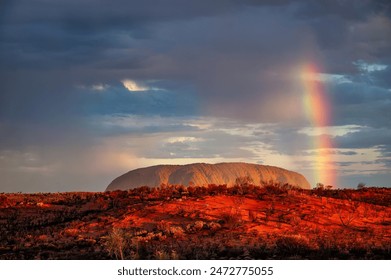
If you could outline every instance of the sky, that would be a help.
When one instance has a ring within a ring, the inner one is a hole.
[[[391,6],[389,1],[362,0],[296,1],[214,0],[117,1],[95,0],[28,0],[10,1],[0,1],[0,192],[103,191],[114,178],[132,169],[159,164],[184,164],[198,162],[247,162],[277,166],[303,173],[314,188],[318,183],[340,187],[355,187],[361,182],[369,186],[391,186]]]

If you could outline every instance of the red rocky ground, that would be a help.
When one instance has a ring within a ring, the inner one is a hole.
[[[208,188],[174,186],[156,189],[145,187],[127,191],[96,193],[0,194],[0,259],[194,259],[391,259],[391,188],[365,188],[358,190],[305,190],[271,184],[262,188],[247,185],[230,188],[212,185]]]

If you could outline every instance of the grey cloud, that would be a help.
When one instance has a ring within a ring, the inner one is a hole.
[[[378,160],[377,159],[376,163],[384,164],[387,168],[391,168],[391,158],[383,158]],[[391,156],[391,151],[388,151],[389,155],[388,153],[388,156]]]
[[[273,130],[274,134],[272,138],[267,137],[264,139],[274,150],[284,154],[293,155],[298,154],[302,154],[304,149],[305,150],[312,147],[309,145],[315,141],[313,139],[317,136],[310,136],[303,133],[298,133],[299,127],[275,127]]]
[[[371,78],[372,80],[375,84],[387,89],[391,89],[391,58],[387,61],[386,62],[387,68],[381,71],[376,71],[372,73],[371,74]]]
[[[121,2],[113,7],[105,7],[105,1],[92,7],[90,1],[70,1],[57,6],[49,1],[40,1],[33,7],[22,3],[9,7],[8,26],[4,27],[2,57],[7,67],[37,67],[51,71],[54,67],[66,68],[73,67],[68,71],[62,71],[65,83],[107,82],[111,83],[127,76],[144,79],[161,79],[181,81],[193,86],[200,96],[200,105],[210,114],[247,119],[256,119],[264,122],[301,121],[300,116],[291,117],[297,114],[301,96],[296,89],[296,81],[283,73],[292,70],[304,60],[313,60],[317,54],[313,52],[308,58],[308,49],[330,45],[335,45],[342,54],[353,43],[345,41],[332,30],[347,30],[348,21],[366,21],[366,17],[357,16],[362,12],[379,11],[371,1],[359,4],[349,2],[321,3],[314,1],[271,1],[264,2],[248,1],[212,2],[194,1],[184,4],[179,1],[167,2],[141,3]],[[310,20],[300,18],[297,11],[312,15]],[[279,111],[269,109],[283,104],[288,107]],[[318,43],[310,41],[313,33],[318,37]],[[347,64],[351,64],[353,58],[348,56]],[[342,59],[330,59],[338,64]],[[50,73],[44,73],[51,79]],[[138,37],[137,32],[144,35]],[[86,14],[85,9],[91,10]]]
[[[203,133],[201,139],[194,141],[180,141],[172,143],[163,143],[159,148],[152,151],[144,151],[144,155],[153,158],[213,158],[217,157],[222,158],[246,158],[250,159],[256,157],[256,154],[250,151],[242,149],[250,141],[246,138],[221,132],[211,132],[207,133]]]
[[[2,179],[0,186],[0,192],[48,192],[71,191],[102,191],[112,178],[118,175],[119,166],[116,170],[110,169],[110,165],[103,165],[104,155],[100,157],[95,154],[93,150],[86,147],[74,147],[68,143],[67,146],[53,148],[47,147],[30,147],[23,152],[16,150],[0,151],[0,176]]]
[[[341,106],[342,108],[347,105],[353,105],[357,104],[362,105],[367,104],[371,102],[376,103],[374,102],[380,101],[391,100],[391,95],[388,89],[368,84],[368,83],[355,82],[353,83],[348,83],[338,84],[331,88],[330,90],[334,102],[337,106]]]
[[[360,70],[355,74],[345,75],[350,82],[338,83],[328,83],[326,90],[332,101],[333,106],[332,111],[333,116],[332,121],[335,125],[352,124],[374,127],[389,127],[391,117],[390,113],[391,103],[391,95],[388,86],[391,78],[387,75],[389,67],[380,71],[364,72]]]
[[[337,0],[323,1],[314,1],[311,0],[307,1],[298,1],[300,4],[300,8],[298,14],[303,17],[310,18],[325,16],[334,15],[344,18],[348,20],[361,20],[366,18],[373,13],[378,12],[389,12],[391,7],[389,2],[387,0],[373,1],[368,0],[360,1],[341,1]]]
[[[337,154],[346,155],[357,155],[358,153],[354,151],[348,151],[344,152],[342,151],[338,151]]]
[[[342,136],[337,136],[334,140],[338,147],[343,148],[364,148],[383,147],[387,147],[391,148],[391,130],[387,128],[381,128],[377,129],[368,127],[366,128],[362,128],[360,131],[348,133]]]
[[[358,155],[358,153],[354,151],[329,151],[328,153],[332,154],[341,155],[347,155],[349,156],[354,155]],[[316,152],[303,152],[300,154],[305,155],[313,156],[318,155],[318,153]],[[342,164],[348,164],[348,165],[352,163],[353,162],[340,162],[341,166],[347,166]]]
[[[373,174],[356,174],[342,175],[340,179],[340,183],[341,187],[356,187],[358,183],[362,182],[366,183],[367,186],[372,186],[389,187],[391,178],[391,176],[389,173],[385,173],[373,172]]]
[[[344,167],[348,167],[355,163],[356,162],[337,162],[335,163],[337,166]]]
[[[141,135],[157,133],[169,133],[174,134],[184,132],[188,132],[199,131],[199,128],[186,123],[192,118],[187,116],[183,117],[178,116],[170,117],[161,117],[157,118],[153,116],[128,115],[122,114],[113,114],[115,115],[99,116],[93,116],[87,120],[88,124],[92,132],[95,137],[121,136],[122,135]]]

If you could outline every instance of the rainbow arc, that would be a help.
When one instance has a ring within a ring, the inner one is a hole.
[[[303,101],[306,115],[311,124],[312,128],[316,129],[320,133],[313,137],[313,141],[311,144],[311,149],[315,151],[314,167],[315,171],[314,177],[317,182],[329,185],[336,186],[337,181],[333,156],[333,145],[332,138],[329,131],[331,122],[331,106],[330,101],[324,88],[321,79],[319,79],[321,72],[315,64],[306,64],[302,70],[301,75],[304,90]]]

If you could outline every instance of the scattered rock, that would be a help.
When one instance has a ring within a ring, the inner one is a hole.
[[[217,230],[221,229],[221,225],[219,223],[213,222],[212,222],[208,223],[208,225],[209,229],[213,231],[217,231]]]

